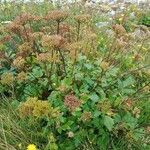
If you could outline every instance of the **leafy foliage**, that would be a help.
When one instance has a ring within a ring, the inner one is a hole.
[[[79,14],[78,7],[77,10],[69,9],[67,13],[62,10],[54,10],[46,2],[47,9],[39,15],[37,15],[38,10],[31,14],[24,12],[17,15],[9,24],[1,26],[0,33],[0,57],[1,63],[0,76],[0,90],[2,102],[4,98],[11,99],[10,103],[13,110],[17,113],[15,119],[18,125],[24,132],[23,132],[29,139],[26,143],[21,140],[8,140],[11,135],[4,133],[12,130],[5,117],[1,119],[2,123],[0,130],[0,136],[3,150],[12,144],[14,149],[18,149],[19,142],[21,142],[20,149],[24,149],[30,142],[34,143],[38,149],[47,150],[53,150],[98,149],[102,150],[113,149],[148,149],[150,128],[149,123],[149,107],[150,101],[149,97],[150,71],[150,66],[146,56],[150,55],[148,49],[149,29],[144,28],[145,33],[142,39],[135,35],[133,26],[131,26],[128,18],[131,8],[127,9],[122,19],[114,18],[114,24],[106,29],[98,28],[95,24],[97,18],[91,11],[87,15],[87,10],[83,8],[83,13]],[[111,35],[105,32],[111,30]],[[5,126],[2,124],[6,121]],[[48,11],[50,7],[52,11]]]

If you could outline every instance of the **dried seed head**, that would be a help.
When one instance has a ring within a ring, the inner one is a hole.
[[[13,33],[16,34],[20,35],[23,31],[23,26],[16,24],[18,23],[13,22],[7,25],[7,29]]]
[[[44,34],[43,32],[33,32],[35,33],[30,33],[29,36],[30,41],[40,40]]]
[[[50,52],[45,52],[47,53],[43,53],[37,54],[37,58],[36,56],[37,61],[41,63],[42,62],[59,62],[59,58],[58,54],[54,53],[53,52],[53,56]]]
[[[42,53],[38,54],[36,59],[37,59],[38,62],[51,62],[51,53],[47,52],[48,53]]]
[[[22,117],[31,116],[34,109],[34,106],[38,100],[38,98],[34,97],[29,97],[26,102],[20,104],[19,108],[18,108],[20,116]]]
[[[91,55],[91,56],[96,54],[97,53],[96,49],[97,51],[98,44],[98,40],[97,35],[90,30],[88,29],[89,30],[86,29],[82,35],[83,39],[84,39],[83,43],[83,47],[82,50],[83,54],[87,56]]]
[[[71,111],[75,111],[75,109],[79,107],[81,104],[81,102],[74,96],[76,95],[70,94],[68,95],[66,95],[64,101],[64,105]]]
[[[3,73],[1,76],[1,78],[0,82],[4,85],[8,85],[8,86],[12,85],[14,81],[14,77],[12,73],[10,72],[5,72],[7,73]]]
[[[50,35],[44,35],[42,38],[42,44],[44,47],[51,48],[61,48],[65,45],[66,41],[65,40],[62,36],[58,35],[54,35],[48,36]]]
[[[23,69],[25,65],[26,62],[25,59],[20,56],[19,56],[15,59],[14,60],[12,66],[13,66],[19,69]]]
[[[112,27],[116,34],[121,36],[125,34],[126,34],[126,30],[125,29],[122,25],[118,24],[114,25]]]
[[[44,18],[47,20],[51,20],[49,19],[54,20],[55,20],[60,22],[64,20],[68,17],[68,13],[65,12],[61,10],[54,10],[47,13],[49,14]]]
[[[33,116],[38,117],[44,116],[48,116],[51,110],[50,111],[51,107],[52,106],[50,106],[48,101],[43,101],[39,100],[35,103],[34,108],[32,114],[33,112]]]
[[[47,101],[38,100],[38,98],[34,97],[29,97],[26,102],[25,102],[20,105],[18,109],[19,111],[20,116],[23,117],[32,116],[37,118],[41,117],[45,117],[46,116],[51,118],[55,118],[59,116],[60,114],[58,108],[53,108],[49,102]]]
[[[67,39],[68,39],[69,42],[70,39],[70,34],[71,26],[70,26],[67,24],[60,24],[59,29],[59,34],[63,37]]]
[[[91,16],[87,14],[82,14],[84,15],[79,15],[75,16],[75,20],[80,23],[85,23],[89,22],[89,21],[91,17]]]
[[[76,57],[77,57],[79,52],[83,46],[82,43],[83,42],[76,42],[66,45],[66,49],[69,51],[69,55],[72,60],[76,59]]]
[[[32,45],[32,44],[28,42],[24,42],[24,43],[18,46],[18,50],[16,56],[19,57],[20,56],[24,58],[28,56],[33,52]]]
[[[86,111],[82,113],[80,120],[84,121],[82,122],[90,121],[91,117],[92,119],[92,114],[93,113],[89,112]]]
[[[110,116],[114,115],[114,114],[110,101],[106,100],[104,100],[104,101],[97,104],[98,111],[99,109],[101,112]]]
[[[24,40],[29,42],[31,39],[28,38],[30,38],[30,34],[32,34],[32,29],[29,27],[25,27],[21,33],[21,36]]]
[[[27,76],[27,74],[26,73],[22,71],[23,72],[18,73],[17,78],[16,76],[17,81],[22,82],[26,80]]]
[[[110,66],[108,62],[104,61],[102,61],[100,65],[101,69],[102,68],[105,72],[109,67]]]
[[[32,21],[33,20],[33,16],[31,14],[27,13],[24,13],[20,15],[15,18],[14,21],[15,22],[20,25],[25,25],[28,21]]]
[[[77,51],[81,49],[82,48],[82,44],[84,43],[81,42],[73,42],[73,43],[66,45],[66,49],[70,51],[72,51],[77,50]]]
[[[70,32],[70,26],[67,24],[63,24],[65,23],[61,24],[60,25],[59,29],[61,34],[62,33]]]

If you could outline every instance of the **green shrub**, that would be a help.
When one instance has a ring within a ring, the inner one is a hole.
[[[53,150],[98,149],[102,150],[113,149],[144,149],[148,148],[149,119],[149,80],[150,76],[149,69],[149,64],[146,63],[145,56],[149,54],[146,47],[147,43],[147,38],[138,41],[131,36],[121,24],[116,24],[112,26],[113,37],[101,31],[92,22],[93,16],[86,14],[78,14],[74,16],[69,10],[67,13],[61,10],[54,10],[40,16],[24,13],[18,16],[9,24],[1,29],[0,49],[1,48],[0,54],[1,64],[0,76],[1,74],[0,86],[1,96],[13,99],[12,106],[14,110],[18,115],[17,125],[27,132],[26,135],[31,138],[28,144],[22,141],[12,142],[13,137],[6,134],[9,144],[16,148],[17,142],[21,143],[23,148],[33,143],[41,150]],[[4,127],[1,126],[1,133]],[[13,131],[10,126],[9,131]]]
[[[150,27],[150,15],[145,15],[141,18],[140,23],[140,24],[144,25],[148,27]]]

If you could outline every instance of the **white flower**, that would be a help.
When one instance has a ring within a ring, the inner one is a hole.
[[[74,133],[71,131],[67,133],[69,138],[70,138],[74,137]]]

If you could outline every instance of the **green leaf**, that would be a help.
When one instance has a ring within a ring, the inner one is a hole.
[[[94,117],[97,117],[101,115],[101,112],[97,110],[95,110],[94,113]]]
[[[85,82],[92,86],[94,83],[94,81],[90,78],[92,77],[88,76],[84,78]]]
[[[137,128],[139,129],[135,129],[133,135],[133,137],[135,140],[136,141],[140,140],[143,136],[145,132],[144,129],[145,128]]]
[[[66,86],[70,86],[72,83],[72,78],[66,78],[62,80],[61,83],[62,84]]]
[[[117,67],[113,68],[112,68],[106,72],[106,75],[107,77],[114,76],[114,77],[117,76],[119,69],[120,68],[115,68]]]
[[[123,89],[123,93],[126,94],[133,94],[135,91],[136,90],[130,89]]]
[[[105,130],[100,130],[101,134],[97,139],[97,143],[100,149],[101,150],[106,150],[108,148],[109,140],[109,133],[104,131]]]
[[[104,125],[106,126],[109,131],[111,131],[113,129],[114,123],[114,119],[110,118],[112,117],[106,116],[104,118]]]
[[[131,76],[129,77],[124,81],[123,82],[123,87],[126,87],[131,85],[135,83],[135,81]]]
[[[37,78],[39,78],[43,76],[43,73],[40,67],[35,67],[34,69],[33,67],[32,74],[33,76]]]
[[[41,78],[38,82],[40,85],[45,87],[48,83],[48,79],[46,78]]]
[[[89,70],[91,70],[93,68],[92,64],[87,63],[83,65]]]
[[[137,123],[137,120],[138,122],[137,118],[132,117],[131,113],[129,112],[128,111],[126,115],[124,115],[123,119],[124,123],[125,121],[126,123],[130,128],[134,129],[136,127]]]
[[[95,89],[98,94],[99,94],[101,99],[105,99],[106,97],[106,95],[104,91],[101,87],[98,87]]]
[[[99,97],[96,93],[92,93],[94,94],[90,95],[90,99],[94,102],[98,102],[99,98]]]
[[[31,85],[27,85],[24,90],[25,95],[32,96],[38,96],[40,90],[38,85],[30,84]]]

